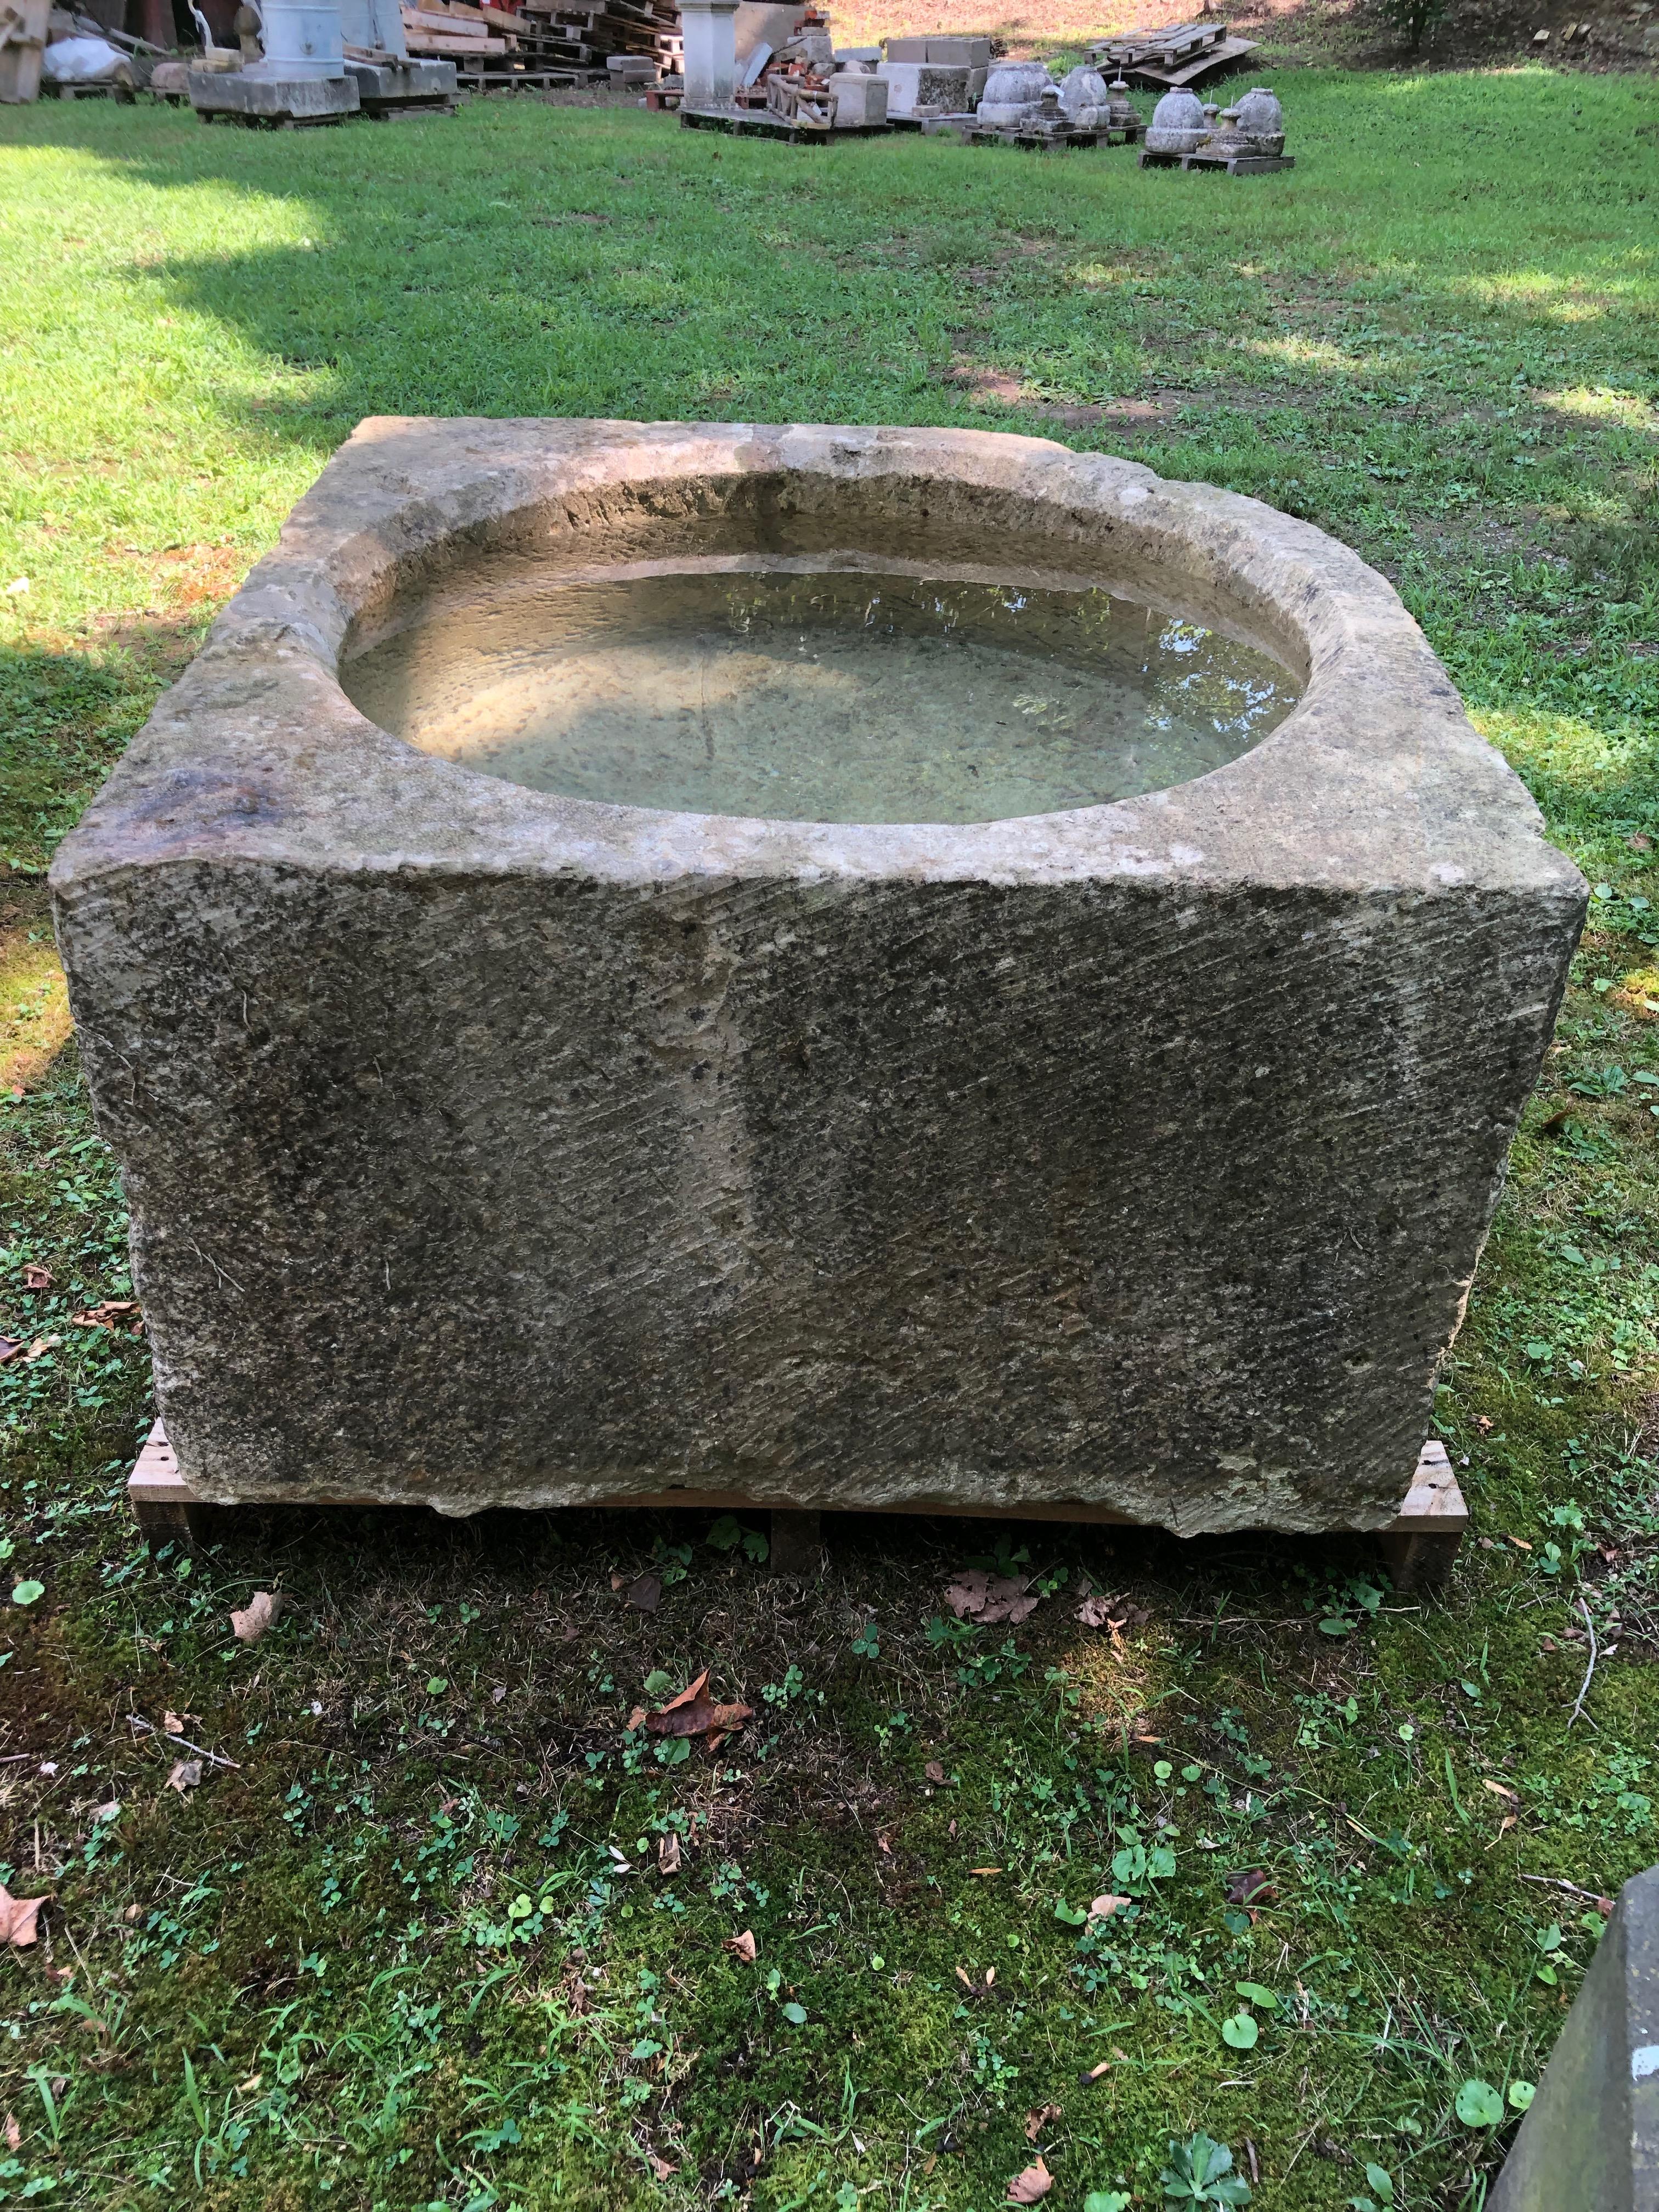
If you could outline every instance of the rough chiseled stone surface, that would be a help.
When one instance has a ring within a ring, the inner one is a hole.
[[[1650,1869],[1626,1884],[1551,2057],[1538,2091],[1488,2202],[1491,2212],[1659,2212],[1659,1869]]]
[[[449,1511],[690,1487],[807,1505],[1086,1500],[1177,1528],[1374,1527],[1398,1508],[1426,1429],[1436,1364],[1457,1326],[1515,1123],[1547,1040],[1585,896],[1516,779],[1468,726],[1451,685],[1389,586],[1338,543],[1258,503],[1035,440],[963,432],[538,422],[365,422],[306,498],[57,859],[58,926],[100,1125],[123,1162],[163,1415],[186,1478],[206,1498],[422,1499]],[[1118,586],[1274,651],[1308,680],[1304,700],[1266,742],[1223,769],[1172,790],[1076,812],[971,827],[818,825],[633,811],[536,793],[418,753],[362,718],[336,682],[337,658],[469,547],[531,548],[568,567],[703,553],[851,550]]]

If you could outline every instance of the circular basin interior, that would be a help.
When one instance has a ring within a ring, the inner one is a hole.
[[[691,560],[562,574],[516,564],[417,595],[342,662],[340,682],[360,712],[413,746],[475,771],[573,799],[684,812],[852,823],[971,823],[1079,809],[1167,787],[1219,768],[1264,738],[1295,705],[1301,687],[1279,661],[1229,636],[1097,586],[943,575],[857,555],[813,560]]]

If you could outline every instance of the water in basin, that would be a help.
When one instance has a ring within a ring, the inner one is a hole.
[[[971,823],[1079,808],[1174,785],[1225,764],[1265,737],[1295,704],[1298,686],[1278,662],[1225,636],[1098,589],[1057,589],[854,570],[726,568],[559,581],[430,605],[342,668],[343,688],[365,715],[422,750],[491,776],[579,799],[690,812],[848,823]]]

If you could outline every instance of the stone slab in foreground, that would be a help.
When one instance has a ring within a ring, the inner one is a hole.
[[[1659,1867],[1626,1883],[1486,2208],[1488,2212],[1659,2212]]]
[[[1397,1516],[1496,1200],[1506,1148],[1548,1040],[1587,893],[1386,582],[1333,538],[1257,502],[1039,440],[960,431],[558,422],[365,422],[329,465],[59,853],[52,875],[61,944],[100,1125],[121,1160],[166,1430],[193,1495],[224,1502],[359,1497],[466,1511],[691,1489],[793,1508],[1097,1506],[1179,1530],[1380,1528]],[[396,620],[401,603],[483,553],[520,550],[559,570],[682,558],[875,556],[937,573],[1100,583],[1260,646],[1306,681],[1301,702],[1255,750],[1190,782],[1109,805],[976,825],[839,824],[664,812],[538,793],[416,751],[359,714],[337,681],[340,657]]]

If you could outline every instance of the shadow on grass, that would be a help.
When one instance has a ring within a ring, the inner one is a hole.
[[[1180,1540],[1156,1528],[866,1512],[826,1512],[823,1517],[823,1575],[769,1577],[823,1597],[837,1587],[854,1597],[862,1578],[896,1568],[944,1583],[975,1561],[999,1564],[1000,1571],[1044,1576],[1062,1565],[1071,1584],[1085,1572],[1097,1589],[1158,1593],[1162,1614],[1184,1605],[1200,1626],[1231,1601],[1289,1605],[1312,1621],[1328,1612],[1333,1595],[1358,1578],[1386,1592],[1390,1585],[1376,1537],[1343,1533],[1291,1537],[1258,1530]],[[630,1578],[654,1557],[671,1560],[703,1545],[715,1516],[709,1510],[487,1510],[468,1518],[449,1518],[420,1507],[253,1505],[198,1509],[195,1540],[222,1572],[260,1574],[301,1560],[306,1580],[323,1583],[339,1598],[391,1574],[441,1583],[483,1573],[495,1584],[535,1589],[550,1560],[602,1557],[625,1564]],[[737,1510],[739,1523],[764,1535],[770,1515],[763,1508]],[[1044,1610],[1069,1615],[1078,1594],[1064,1583]],[[639,1618],[618,1595],[619,1625]],[[1431,1601],[1416,1596],[1398,1602],[1413,1606]]]
[[[60,649],[44,645],[0,646],[0,895],[43,877],[53,850],[90,799],[165,686],[194,649],[199,626],[179,623],[122,633],[106,648]]]
[[[477,104],[455,122],[394,133],[368,126],[294,137],[204,129],[173,114],[71,106],[31,127],[37,139],[82,149],[159,190],[217,184],[305,206],[306,243],[206,252],[161,264],[172,304],[237,331],[299,386],[252,413],[263,434],[314,444],[372,413],[543,413],[714,417],[754,402],[808,419],[983,421],[927,379],[949,358],[948,321],[965,307],[957,289],[1000,228],[1048,228],[1061,240],[1162,251],[1172,307],[1211,288],[1224,314],[1239,252],[1296,264],[1301,280],[1372,286],[1382,299],[1411,287],[1414,321],[1455,340],[1476,320],[1494,343],[1536,345],[1560,311],[1588,372],[1615,380],[1631,368],[1630,290],[1653,273],[1654,253],[1642,240],[1644,156],[1628,128],[1640,94],[1633,82],[1523,72],[1504,77],[1299,76],[1291,126],[1303,167],[1267,191],[1139,173],[1119,154],[1063,164],[1018,161],[912,137],[842,149],[818,163],[793,148],[712,138],[628,109],[569,111],[530,102]],[[1071,321],[1131,303],[1059,301]]]

